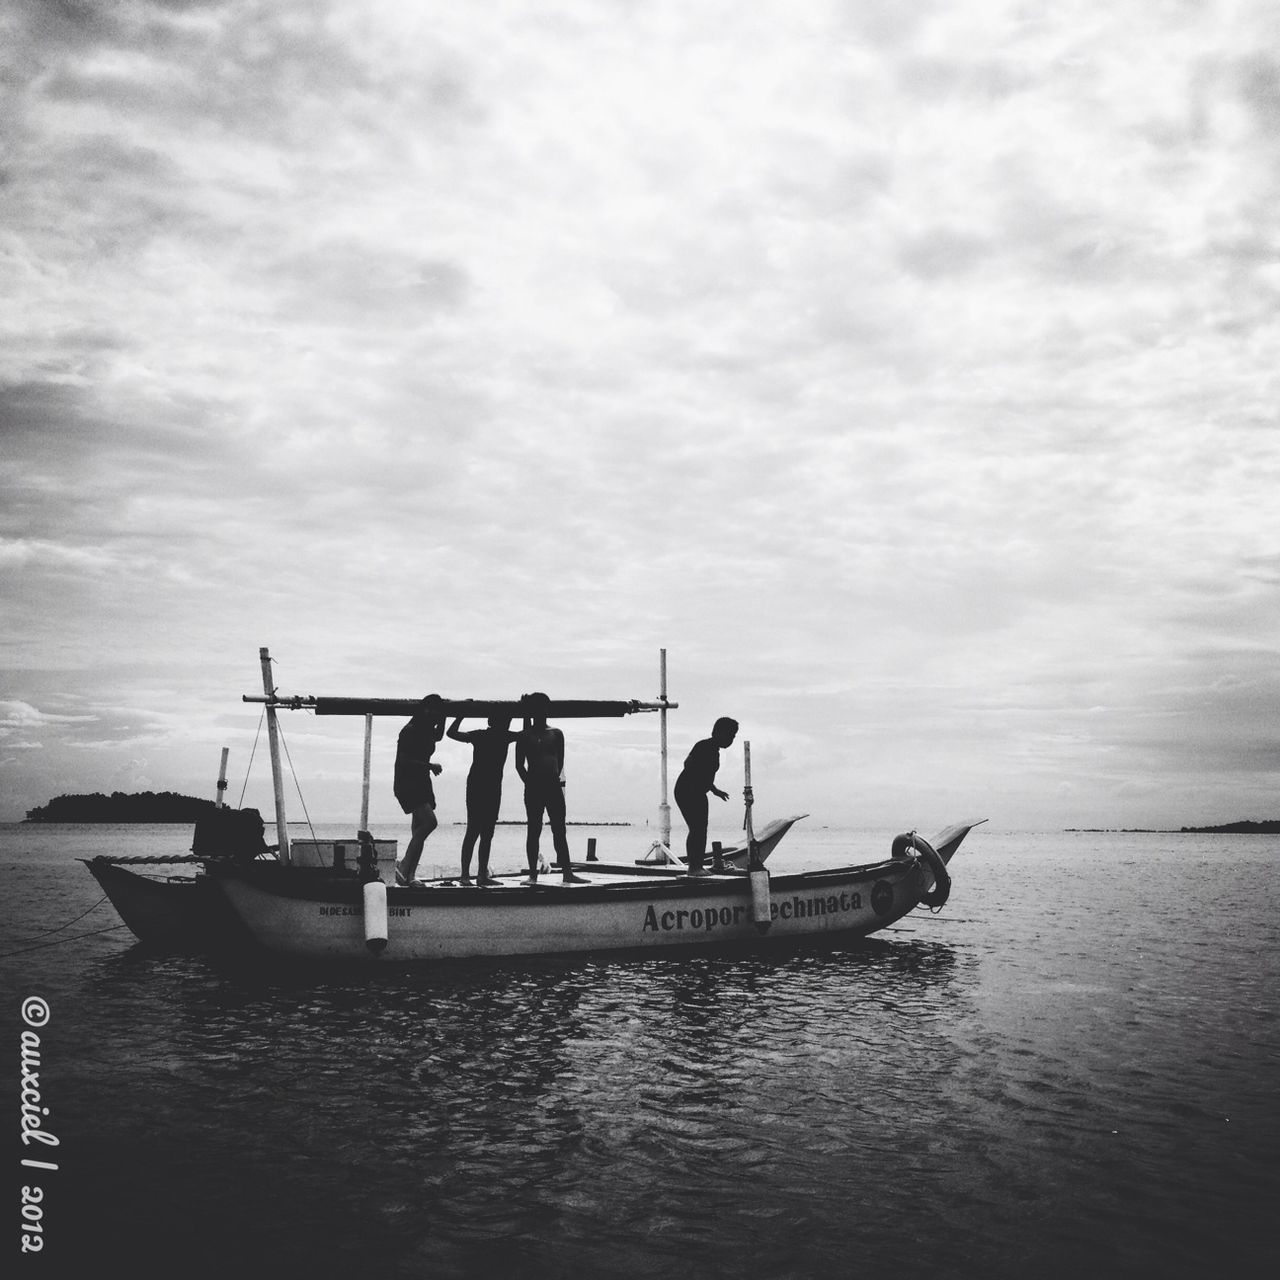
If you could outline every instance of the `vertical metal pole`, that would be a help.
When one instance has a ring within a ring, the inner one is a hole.
[[[266,712],[274,793],[279,861],[286,865],[290,862],[287,823],[284,802],[283,776],[281,768],[277,716],[273,702],[267,701]],[[262,646],[260,653],[264,692],[270,700],[274,695],[268,649]]]
[[[666,648],[661,648],[660,653],[660,700],[662,704],[660,711],[661,777],[660,828],[660,841],[669,852],[671,840],[671,817],[668,799],[668,750],[667,727],[667,679]]]
[[[222,751],[215,804],[218,809],[224,807],[225,794],[227,787],[227,768],[229,753],[229,747],[223,747]]]
[[[359,831],[368,831],[369,802],[371,770],[371,747],[373,718],[372,714],[366,714],[365,721],[364,751],[363,760],[363,782],[361,812]]]
[[[752,817],[753,795],[751,783],[750,754],[750,743],[744,741],[744,779],[745,825],[748,848],[748,869],[751,888],[753,920],[758,931],[763,934],[769,930],[772,920],[772,910],[769,873],[764,866],[754,835]]]

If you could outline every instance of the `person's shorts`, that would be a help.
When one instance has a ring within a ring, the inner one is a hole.
[[[425,779],[416,781],[411,785],[403,785],[395,790],[395,798],[405,813],[411,815],[425,804],[434,808],[436,803],[432,781],[429,775]]]
[[[501,803],[501,789],[484,784],[475,784],[469,779],[466,791],[467,821],[487,826],[498,821]]]
[[[685,789],[677,785],[673,792],[679,809],[687,824],[691,826],[707,827],[709,819],[709,807],[708,792],[692,789]]]

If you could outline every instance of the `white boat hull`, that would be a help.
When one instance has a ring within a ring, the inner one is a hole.
[[[603,869],[588,863],[574,864],[579,883],[565,884],[555,872],[533,886],[506,877],[499,887],[481,888],[442,881],[387,889],[387,946],[375,954],[367,947],[361,887],[353,877],[278,866],[261,866],[219,875],[216,884],[257,945],[276,956],[385,963],[528,955],[781,945],[807,939],[846,939],[868,935],[891,924],[919,905],[932,882],[919,859],[906,857],[844,868],[773,876],[770,887],[769,922],[763,930],[755,924],[750,878],[741,872],[695,878],[671,872]],[[947,850],[948,857],[970,828],[963,828]]]

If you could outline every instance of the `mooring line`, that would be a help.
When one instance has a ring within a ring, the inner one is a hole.
[[[60,925],[42,931],[32,936],[39,938],[52,933],[59,932],[75,923],[107,901],[108,897],[104,894],[97,902],[78,915]]]
[[[0,954],[0,958],[5,958],[56,945],[60,945],[104,933],[126,928],[122,923],[83,934],[61,939],[56,939]]]

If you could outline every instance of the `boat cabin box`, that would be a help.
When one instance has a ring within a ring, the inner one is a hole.
[[[360,848],[359,840],[355,836],[338,840],[289,839],[290,861],[299,867],[331,867],[341,870],[356,870],[359,864]],[[379,877],[385,884],[394,885],[397,841],[376,839],[374,843],[377,859]]]

